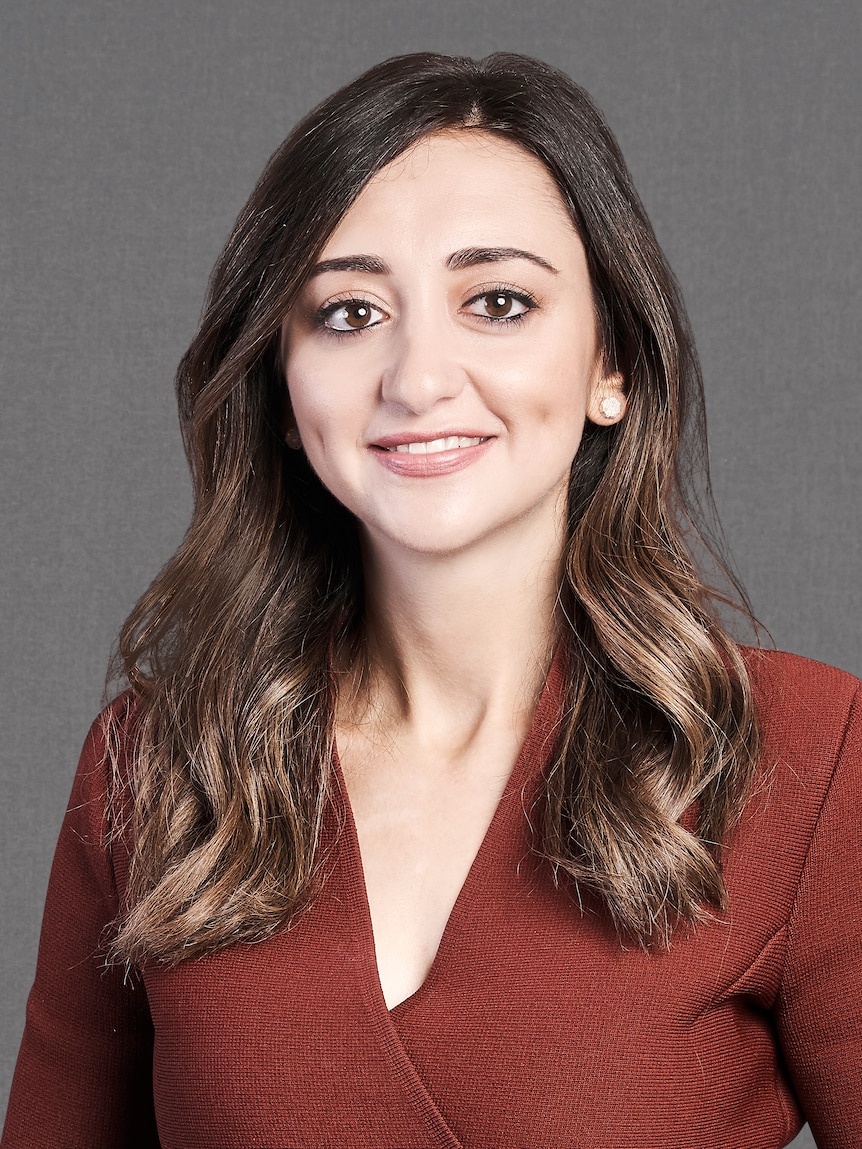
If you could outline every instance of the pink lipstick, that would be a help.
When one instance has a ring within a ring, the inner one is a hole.
[[[493,441],[493,436],[485,436],[478,432],[459,429],[455,431],[430,432],[406,432],[381,437],[370,446],[374,456],[390,472],[401,476],[424,478],[450,474],[471,465],[483,455]]]

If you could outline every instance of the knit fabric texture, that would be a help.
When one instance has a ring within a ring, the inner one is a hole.
[[[646,953],[617,939],[599,903],[559,887],[533,852],[528,813],[540,787],[559,711],[561,667],[555,660],[519,759],[448,922],[430,974],[415,995],[388,1011],[380,988],[358,842],[343,779],[326,827],[330,870],[321,892],[289,928],[259,945],[236,945],[171,968],[154,965],[131,977],[103,966],[103,931],[118,911],[129,859],[120,847],[105,848],[106,754],[98,722],[86,740],[52,869],[37,968],[1,1149],[290,1149],[779,1149],[809,1121],[820,1149],[862,1146],[862,704],[857,679],[795,656],[750,651],[748,655],[767,741],[760,775],[724,856],[730,910],[705,926],[680,931],[669,951]]]

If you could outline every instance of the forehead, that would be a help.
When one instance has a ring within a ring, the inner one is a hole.
[[[472,129],[437,132],[418,141],[373,176],[332,234],[325,248],[327,255],[344,244],[352,250],[356,243],[366,238],[391,239],[411,233],[446,233],[457,248],[459,232],[465,232],[465,242],[493,242],[531,239],[546,243],[578,236],[556,184],[545,165],[519,145],[497,135]]]

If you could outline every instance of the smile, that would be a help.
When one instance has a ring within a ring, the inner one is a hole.
[[[414,435],[403,434],[386,436],[372,446],[372,457],[389,472],[402,478],[427,479],[446,476],[470,467],[490,450],[496,440],[496,436],[470,435],[465,434],[443,435],[428,439],[421,439]]]
[[[381,448],[391,452],[415,454],[428,454],[450,450],[476,446],[485,441],[486,437],[449,436],[426,441],[403,443],[393,446]]]

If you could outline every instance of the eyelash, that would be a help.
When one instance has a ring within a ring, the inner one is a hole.
[[[496,326],[520,324],[539,304],[531,294],[499,284],[486,288],[469,298],[463,306],[467,308],[486,297],[496,295],[503,295],[523,305],[526,310],[516,315],[499,317],[470,313],[482,322]],[[358,306],[364,305],[376,310],[382,310],[369,300],[361,297],[348,296],[328,302],[318,309],[314,317],[315,326],[323,329],[327,335],[340,338],[360,335],[377,324],[348,330],[342,330],[329,326],[327,320],[341,308],[351,305]]]

